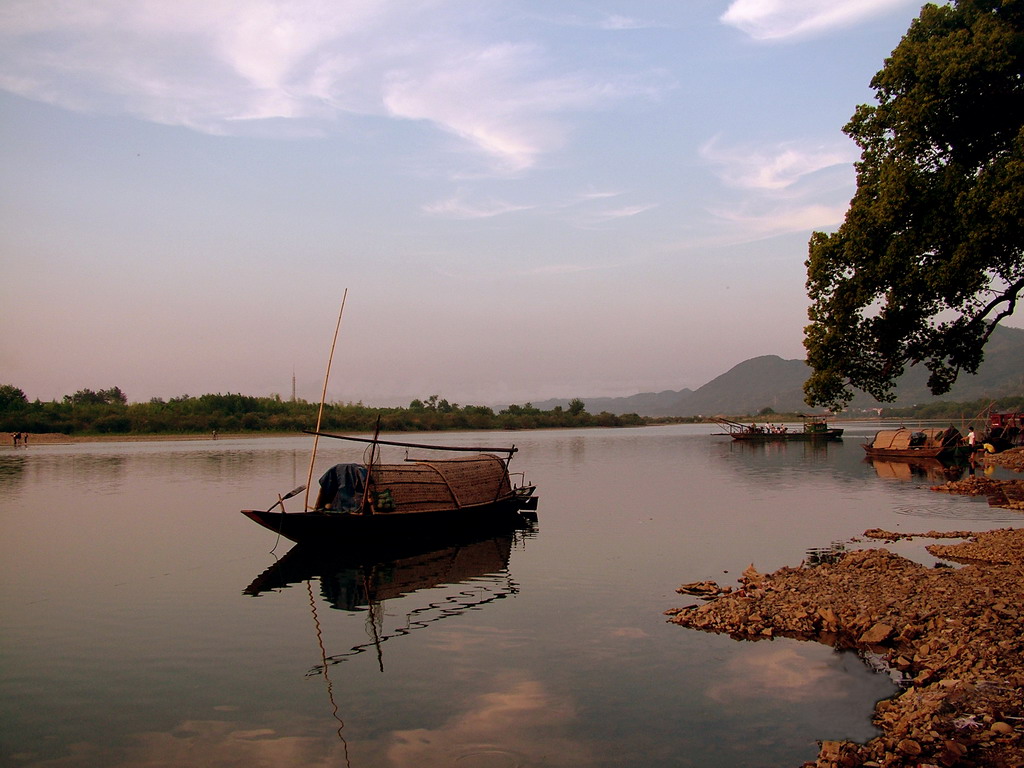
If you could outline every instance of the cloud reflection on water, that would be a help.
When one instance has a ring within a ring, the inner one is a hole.
[[[725,677],[714,682],[707,690],[708,697],[717,702],[734,702],[752,699],[777,700],[788,702],[805,702],[811,700],[844,698],[850,695],[849,682],[843,675],[836,674],[835,664],[828,661],[810,659],[794,641],[782,643],[772,642],[759,643],[732,657],[722,668]]]
[[[589,747],[565,735],[564,729],[577,718],[574,706],[567,698],[554,695],[540,682],[510,675],[497,679],[497,689],[478,695],[470,707],[438,727],[396,731],[387,753],[388,764],[397,768],[424,768],[448,766],[461,760],[487,759],[487,764],[527,766],[574,766],[592,764],[593,760]]]
[[[510,673],[497,676],[491,689],[471,697],[462,710],[435,728],[415,728],[389,731],[378,740],[360,741],[355,733],[346,731],[344,740],[324,739],[332,721],[279,724],[281,728],[221,720],[185,720],[168,732],[143,732],[130,737],[124,746],[84,742],[70,746],[67,756],[39,762],[27,753],[13,758],[41,768],[70,768],[80,766],[104,765],[108,768],[154,768],[158,766],[211,766],[244,765],[250,768],[297,766],[314,768],[350,765],[360,768],[439,768],[461,763],[494,766],[506,765],[551,767],[587,765],[595,761],[590,747],[566,734],[577,719],[577,711],[569,698],[551,693],[540,681]]]
[[[244,765],[248,768],[257,768],[301,765],[310,768],[344,765],[344,746],[341,742],[325,749],[325,743],[319,734],[305,736],[281,735],[273,728],[246,728],[243,724],[220,720],[186,720],[168,732],[144,732],[131,737],[128,744],[119,746],[86,742],[70,745],[67,756],[40,762],[23,755],[24,763],[43,768],[66,768],[103,765],[107,768],[156,768],[160,766],[215,766]]]

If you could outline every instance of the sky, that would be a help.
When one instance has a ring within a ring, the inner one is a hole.
[[[2,0],[0,18],[0,383],[20,387],[31,400],[117,386],[133,401],[210,393],[292,396],[320,401],[339,312],[341,320],[327,388],[327,401],[400,406],[435,394],[457,404],[507,404],[697,388],[746,359],[764,354],[802,360],[807,305],[805,264],[809,234],[838,227],[855,189],[856,145],[841,132],[857,105],[873,101],[870,81],[921,9],[919,0],[491,0]]]

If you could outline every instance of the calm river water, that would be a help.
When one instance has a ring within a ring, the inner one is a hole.
[[[0,688],[0,763],[9,766],[350,766],[357,768],[552,766],[795,766],[817,755],[816,739],[870,739],[873,702],[894,692],[892,682],[852,655],[797,641],[740,642],[667,624],[662,611],[693,602],[674,590],[683,582],[711,579],[730,585],[751,562],[762,572],[800,563],[807,550],[860,535],[868,526],[909,531],[1002,527],[1024,523],[1021,516],[972,499],[931,492],[928,478],[866,463],[859,443],[877,427],[854,424],[841,443],[746,448],[699,425],[612,430],[416,435],[419,442],[520,447],[512,465],[540,487],[537,530],[414,556],[361,572],[337,563],[281,560],[291,546],[239,514],[241,508],[264,507],[306,480],[312,438],[87,444],[0,449],[0,508],[4,532]],[[359,445],[320,440],[316,476],[334,462],[360,459]],[[920,543],[899,550],[919,557]],[[285,503],[300,510],[302,495]]]

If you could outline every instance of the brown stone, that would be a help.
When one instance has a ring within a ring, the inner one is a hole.
[[[952,740],[945,740],[943,744],[946,751],[955,757],[959,758],[967,754],[967,749],[964,745]]]
[[[897,745],[897,749],[905,754],[915,756],[921,754],[922,750],[920,744],[913,739],[901,739]]]
[[[741,581],[750,584],[758,584],[763,579],[763,575],[757,571],[754,565],[752,563],[743,571]]]
[[[868,631],[864,632],[857,641],[866,645],[877,645],[886,641],[893,632],[893,628],[887,624],[879,622],[873,625]]]

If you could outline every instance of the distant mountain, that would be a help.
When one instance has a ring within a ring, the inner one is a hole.
[[[702,415],[755,413],[768,406],[778,413],[805,410],[809,407],[803,402],[803,383],[808,378],[810,370],[803,360],[785,360],[773,354],[750,359],[739,364],[696,390],[688,396],[677,401],[670,415]]]
[[[746,360],[697,389],[638,394],[619,398],[582,398],[589,413],[636,413],[643,416],[697,416],[754,414],[768,406],[778,413],[803,411],[809,409],[803,400],[803,385],[811,370],[803,360],[786,360],[773,354]],[[928,370],[920,366],[912,367],[898,382],[895,406],[908,406],[937,400],[970,401],[982,398],[1024,394],[1024,329],[997,327],[985,349],[985,358],[976,375],[962,375],[948,394],[936,399],[927,389]],[[859,394],[850,405],[852,410],[876,407],[881,405],[868,395]],[[554,399],[532,404],[547,411],[557,406],[568,407],[569,399]]]

